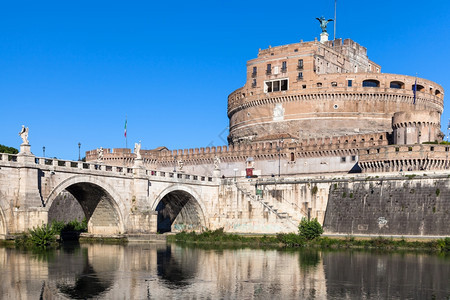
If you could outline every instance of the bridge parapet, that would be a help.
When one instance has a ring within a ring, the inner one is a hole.
[[[81,173],[88,173],[93,175],[108,176],[117,176],[134,177],[134,176],[139,168],[133,167],[106,165],[101,163],[77,161],[63,160],[51,158],[35,157],[33,161],[35,166],[40,169],[53,172],[62,171],[60,172]],[[146,169],[144,169],[143,175],[149,179],[173,182],[180,182],[204,184],[216,184],[213,176],[196,175],[179,172],[170,172]],[[0,165],[12,167],[20,167],[22,164],[18,158],[21,154],[14,154],[0,153]]]

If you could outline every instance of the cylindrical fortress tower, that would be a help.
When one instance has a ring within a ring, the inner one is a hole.
[[[440,136],[440,114],[435,111],[412,111],[410,112],[399,112],[395,113],[392,122],[394,144],[420,144],[424,142],[442,141],[442,136]]]
[[[260,50],[257,58],[247,62],[247,81],[244,86],[230,94],[228,98],[228,114],[230,125],[229,144],[275,140],[282,138],[294,141],[309,138],[349,135],[363,133],[392,132],[394,113],[399,112],[408,113],[418,111],[424,112],[415,115],[419,118],[433,115],[433,131],[427,138],[436,137],[439,132],[439,121],[443,108],[443,87],[428,80],[402,75],[380,73],[381,67],[367,58],[367,49],[350,40],[337,40],[321,43],[317,41],[293,44]]]

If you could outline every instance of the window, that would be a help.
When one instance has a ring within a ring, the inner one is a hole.
[[[380,84],[378,80],[368,79],[369,80],[364,80],[362,84],[363,87],[379,87],[379,83]]]
[[[390,81],[390,88],[395,89],[403,89],[404,87],[404,86],[403,82],[396,81],[392,81],[391,83]]]
[[[416,87],[416,91],[423,92],[424,92],[424,87],[422,85],[416,84],[418,85],[413,84],[412,87],[413,92]]]
[[[304,69],[303,68],[303,59],[299,59],[298,62],[298,66],[296,67],[300,70]]]
[[[302,89],[306,89],[306,85],[302,85]]]
[[[348,87],[352,87],[352,81],[350,78],[348,81],[347,79],[347,83]]]
[[[331,86],[336,87],[337,86],[337,82],[331,82]]]
[[[252,87],[256,87],[257,83],[256,85],[256,79],[253,79],[252,83]]]
[[[272,73],[272,69],[271,64],[267,64],[266,74],[269,75]]]
[[[257,66],[253,67],[252,77],[256,77],[257,73],[257,67],[255,67]]]
[[[356,156],[354,154],[351,158],[352,161],[356,161]]]
[[[285,61],[283,61],[282,64],[281,72],[285,73],[287,70],[287,62]]]
[[[295,161],[295,156],[293,152],[290,153],[290,158],[291,162]]]
[[[282,80],[278,80],[266,81],[264,87],[264,92],[267,93],[280,91],[284,91],[288,90],[288,79],[280,79]]]
[[[298,74],[298,80],[303,80],[303,74],[304,73],[300,72]]]
[[[318,82],[317,85],[317,87],[322,87],[322,83],[320,82]]]
[[[346,162],[346,157],[341,157],[341,162],[344,163]]]

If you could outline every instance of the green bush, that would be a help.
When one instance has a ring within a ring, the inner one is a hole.
[[[450,237],[446,237],[445,239],[441,239],[437,240],[438,247],[441,252],[450,252]]]
[[[48,224],[37,227],[33,227],[33,229],[29,230],[29,240],[34,247],[45,248],[52,245],[56,242],[56,235],[52,228],[52,226]]]
[[[296,234],[294,233],[289,233],[285,234],[278,234],[277,237],[278,240],[285,245],[289,247],[293,247],[304,246],[306,241],[304,237]]]
[[[52,220],[51,227],[55,234],[61,234],[66,224],[62,221],[53,221]]]
[[[67,223],[67,224],[62,221],[52,221],[51,226],[51,227],[55,234],[60,234],[63,232],[75,231],[82,232],[87,232],[87,221],[85,217],[81,222],[77,221],[78,220],[73,220]]]
[[[321,225],[317,220],[316,218],[309,221],[307,219],[303,218],[300,223],[298,227],[299,231],[299,235],[306,239],[307,240],[312,240],[318,237],[320,237],[323,232],[323,229]]]

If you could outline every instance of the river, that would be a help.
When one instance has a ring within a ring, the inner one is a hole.
[[[229,299],[417,299],[450,299],[450,257],[436,254],[360,251],[266,250],[244,249],[221,249],[217,247],[208,249],[161,243],[157,244],[104,245],[96,244],[69,245],[57,250],[38,253],[7,248],[0,248],[0,299]]]

